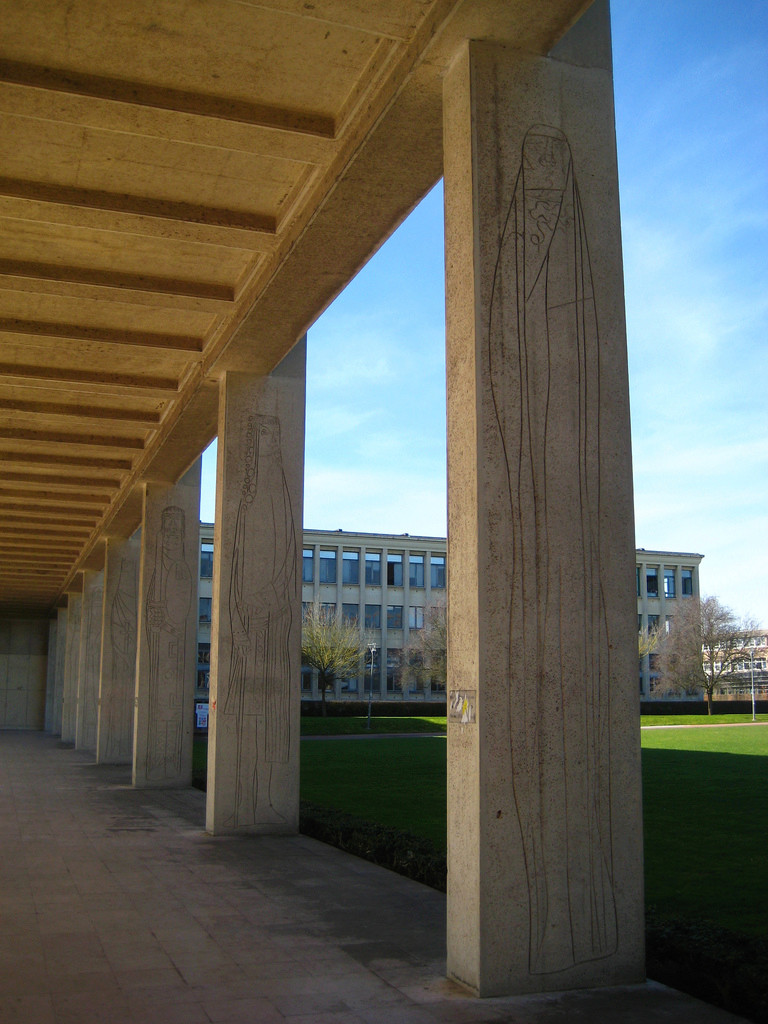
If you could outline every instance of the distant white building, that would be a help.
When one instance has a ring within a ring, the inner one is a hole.
[[[636,549],[636,588],[638,615],[638,632],[664,629],[668,631],[683,602],[700,596],[699,568],[703,555],[684,552],[671,552]],[[644,698],[652,694],[656,675],[654,662],[656,657],[652,653],[641,660],[639,674],[640,693]]]
[[[369,660],[361,678],[337,682],[335,697],[367,697],[373,677],[373,694],[377,699],[399,696],[398,673],[402,651],[407,649],[412,632],[422,629],[429,608],[444,603],[448,573],[446,538],[337,531],[304,530],[302,556],[302,601],[305,606],[316,602],[349,620],[355,619],[376,647],[372,674]],[[668,627],[683,602],[699,595],[699,568],[702,554],[638,550],[636,570],[638,630]],[[200,524],[200,558],[197,702],[207,705],[213,560],[214,524]],[[654,667],[652,654],[640,663],[639,682],[641,696],[649,696],[653,689]],[[316,678],[311,669],[302,671],[302,696],[318,697]]]
[[[717,697],[733,697],[743,699],[750,699],[754,687],[755,696],[764,699],[768,693],[768,630],[761,628],[745,634],[743,657],[735,663],[733,672],[723,677],[723,685],[717,687],[714,692]]]

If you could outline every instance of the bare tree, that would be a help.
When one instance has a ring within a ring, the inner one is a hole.
[[[323,608],[318,604],[313,604],[304,613],[302,625],[302,664],[317,670],[322,703],[322,715],[326,715],[326,691],[332,688],[336,680],[348,678],[358,673],[365,653],[365,644],[357,622],[344,621],[334,612]]]
[[[638,634],[638,656],[640,660],[656,652],[662,640],[662,635],[660,629],[658,627],[641,629]]]
[[[692,599],[684,603],[680,612],[674,617],[670,630],[659,647],[658,664],[661,675],[661,689],[689,692],[705,692],[707,701],[708,713],[712,715],[712,698],[715,688],[730,683],[739,662],[749,658],[749,637],[755,626],[751,620],[739,617],[715,597],[709,596],[699,601]]]
[[[413,682],[417,688],[425,688],[428,682],[445,685],[447,673],[447,624],[446,605],[444,600],[440,600],[425,609],[423,627],[417,630],[413,629],[409,631],[409,642],[403,652],[402,661],[401,686]]]

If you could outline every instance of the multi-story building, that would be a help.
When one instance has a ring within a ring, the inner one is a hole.
[[[733,671],[721,677],[723,683],[714,690],[715,696],[745,699],[753,694],[763,700],[768,694],[768,632],[764,629],[756,629],[743,634],[739,646],[743,645],[739,658],[733,665]],[[719,672],[720,666],[715,659],[715,669]],[[705,672],[708,665],[705,661]]]
[[[304,530],[302,560],[302,605],[315,603],[361,625],[367,641],[375,644],[376,651],[359,678],[336,682],[335,697],[365,697],[371,689],[376,699],[399,695],[401,655],[408,648],[413,633],[421,629],[431,609],[445,605],[447,562],[445,538],[336,531]],[[667,629],[683,601],[698,596],[700,554],[638,550],[636,567],[638,630]],[[207,708],[213,561],[213,524],[203,523],[200,528],[199,628],[198,639],[198,724],[202,725]],[[640,693],[646,697],[653,691],[654,667],[652,654],[640,663]],[[318,697],[315,673],[305,668],[302,673],[302,696]],[[439,684],[425,692],[445,689]]]
[[[638,549],[636,553],[636,586],[638,622],[638,632],[653,632],[660,629],[669,630],[683,602],[700,596],[699,568],[703,555],[694,553],[657,551]],[[640,694],[647,697],[652,694],[656,677],[655,664],[655,655],[651,653],[640,660],[639,673]]]
[[[360,623],[367,641],[376,645],[361,679],[353,679],[336,684],[336,695],[364,695],[372,688],[375,697],[391,696],[399,689],[402,652],[408,648],[411,634],[422,628],[431,608],[445,604],[446,572],[446,542],[444,538],[305,530],[302,566],[302,598],[304,605],[315,604],[340,614],[346,620]],[[316,695],[316,680],[311,670],[303,670],[302,693]],[[438,688],[444,692],[442,682]]]

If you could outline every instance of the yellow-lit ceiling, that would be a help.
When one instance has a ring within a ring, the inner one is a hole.
[[[78,583],[78,570],[99,565],[105,536],[130,534],[139,523],[142,482],[176,479],[216,433],[217,381],[227,369],[269,372],[442,173],[441,76],[465,38],[497,38],[542,54],[557,40],[590,0],[11,0],[5,0],[0,42],[0,613],[44,614]]]

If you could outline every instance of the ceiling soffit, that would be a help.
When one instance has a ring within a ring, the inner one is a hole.
[[[492,0],[313,0],[135,0],[121,5],[94,0],[10,0],[4,7],[0,51],[0,447],[0,612],[46,612],[76,583],[78,570],[96,563],[105,535],[126,535],[137,525],[142,481],[177,478],[216,432],[217,379],[229,368],[268,372],[441,174],[440,75],[462,37],[499,33],[535,50],[550,44],[586,4],[569,0],[550,3]]]

